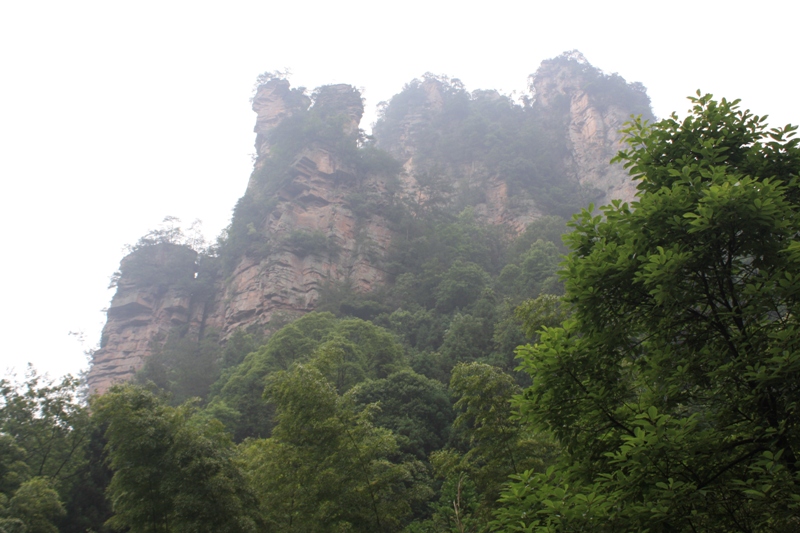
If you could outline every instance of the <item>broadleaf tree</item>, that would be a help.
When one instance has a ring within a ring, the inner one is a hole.
[[[265,396],[277,406],[277,423],[270,439],[250,440],[241,444],[251,483],[261,500],[267,531],[329,532],[348,531],[399,531],[415,503],[430,497],[429,489],[418,482],[422,464],[415,460],[392,462],[399,452],[395,435],[388,429],[376,427],[370,422],[376,405],[356,406],[351,393],[340,396],[335,387],[315,366],[297,364],[289,370],[275,373],[268,378]]]
[[[260,529],[256,501],[235,458],[233,444],[219,421],[199,416],[190,402],[178,407],[170,407],[149,391],[132,385],[117,386],[92,402],[94,417],[106,427],[107,451],[113,476],[107,490],[115,514],[107,523],[112,528],[133,533],[178,532],[246,532]]]
[[[538,345],[521,347],[518,354],[534,381],[516,404],[523,418],[535,427],[553,432],[565,450],[560,462],[541,475],[528,472],[515,476],[504,492],[495,527],[507,531],[630,531],[783,532],[799,530],[800,378],[800,149],[794,127],[768,129],[763,119],[739,108],[738,101],[715,100],[698,92],[690,114],[682,120],[675,115],[652,125],[635,119],[626,130],[629,148],[617,155],[639,182],[637,200],[630,205],[617,201],[596,214],[587,210],[573,220],[574,231],[567,238],[571,250],[563,271],[570,316],[561,327],[543,328]]]

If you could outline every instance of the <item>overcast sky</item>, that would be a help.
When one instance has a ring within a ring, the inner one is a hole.
[[[4,239],[0,261],[2,350],[0,368],[23,371],[27,361],[55,376],[87,367],[84,350],[96,346],[112,292],[106,288],[127,244],[135,241],[169,214],[187,223],[200,218],[210,238],[228,224],[232,207],[245,188],[252,165],[255,116],[248,103],[258,73],[289,67],[294,87],[346,82],[364,90],[368,112],[361,126],[368,131],[375,118],[375,105],[397,93],[404,84],[428,71],[461,79],[469,90],[492,88],[520,94],[541,61],[578,48],[594,66],[646,85],[657,117],[689,108],[685,97],[699,90],[737,99],[758,114],[769,114],[771,126],[800,122],[796,50],[799,3],[795,1],[744,3],[705,1],[620,2],[506,1],[299,2],[105,1],[14,1],[0,3],[0,226]],[[82,346],[69,332],[84,332],[86,343]]]

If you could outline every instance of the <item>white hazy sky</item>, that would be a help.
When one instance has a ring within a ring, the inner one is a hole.
[[[295,87],[345,82],[364,89],[368,110],[362,126],[369,131],[377,102],[388,99],[412,79],[428,71],[460,78],[468,88],[524,92],[527,78],[542,60],[578,48],[594,66],[646,85],[658,117],[689,108],[685,97],[699,89],[721,97],[738,98],[757,114],[770,114],[770,125],[800,122],[796,49],[800,3],[794,1],[726,2],[710,1],[493,1],[476,3],[432,0],[292,2],[116,1],[8,1],[0,3],[0,226],[3,238],[0,273],[2,286],[0,372],[10,367],[22,372],[27,361],[55,376],[87,367],[83,351],[96,345],[112,293],[106,287],[123,254],[122,249],[171,214],[187,223],[200,218],[210,238],[227,225],[234,203],[244,191],[251,170],[255,119],[249,103],[255,77],[263,71],[290,67]],[[67,334],[72,331],[85,333],[85,346]]]

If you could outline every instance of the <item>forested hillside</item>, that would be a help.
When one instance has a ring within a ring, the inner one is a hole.
[[[798,243],[800,150],[792,127],[772,129],[734,103],[698,93],[688,118],[654,121],[644,87],[598,71],[574,51],[544,63],[531,79],[531,93],[519,101],[492,91],[468,92],[458,80],[429,75],[413,81],[384,106],[372,136],[359,129],[362,99],[350,86],[325,86],[309,94],[273,73],[264,74],[254,99],[258,155],[247,191],[235,207],[229,228],[212,247],[190,238],[173,220],[142,238],[122,262],[103,340],[88,404],[80,399],[77,380],[52,384],[32,373],[20,383],[3,380],[0,425],[0,531],[275,532],[699,531],[800,532],[800,436],[798,432],[800,249]],[[614,129],[628,115],[624,146]]]

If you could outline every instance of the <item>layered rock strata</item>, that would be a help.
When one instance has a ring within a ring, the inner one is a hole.
[[[565,100],[568,104],[567,134],[570,146],[570,154],[566,162],[570,175],[583,185],[597,190],[595,205],[605,205],[613,199],[632,201],[636,191],[636,185],[621,164],[608,164],[623,146],[620,130],[631,118],[631,111],[614,104],[598,105],[581,77],[574,74],[567,65],[547,65],[532,77],[531,86],[536,97],[536,105],[546,108],[554,107]],[[586,61],[581,56],[578,61]]]
[[[107,321],[103,331],[99,350],[94,353],[89,376],[90,391],[104,392],[115,382],[128,379],[141,367],[158,342],[164,340],[173,327],[192,325],[197,332],[202,327],[205,304],[193,296],[195,280],[197,253],[187,247],[170,244],[159,244],[135,251],[121,261],[117,290],[107,311]]]
[[[386,182],[379,177],[356,178],[351,164],[342,161],[333,148],[321,143],[310,143],[295,157],[288,170],[291,178],[265,198],[260,175],[272,152],[271,133],[280,123],[300,111],[306,110],[311,102],[307,96],[292,89],[285,80],[273,80],[260,87],[253,101],[253,108],[257,115],[255,131],[258,156],[246,194],[273,205],[259,227],[252,227],[248,230],[268,237],[271,249],[265,254],[245,253],[233,260],[234,266],[226,279],[217,279],[209,295],[197,296],[200,280],[192,278],[195,272],[194,259],[188,264],[185,277],[151,287],[130,273],[130,265],[138,261],[147,248],[134,252],[122,261],[117,292],[109,309],[100,350],[95,354],[89,376],[89,389],[102,393],[115,382],[130,379],[170,329],[182,325],[188,334],[195,335],[212,327],[225,339],[236,329],[252,327],[268,332],[273,319],[296,316],[314,309],[322,287],[327,283],[347,281],[357,291],[369,291],[385,281],[385,274],[371,258],[386,256],[392,235],[386,220],[380,215],[356,216],[351,208],[353,192],[379,197],[386,194]],[[354,147],[363,108],[360,93],[347,84],[321,87],[315,94],[314,104],[318,116],[338,125],[345,140],[351,138]],[[177,248],[195,256],[195,252],[180,246],[167,245],[150,262],[151,271],[166,271]],[[309,250],[302,247],[303,239],[325,245]]]

